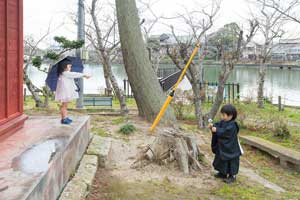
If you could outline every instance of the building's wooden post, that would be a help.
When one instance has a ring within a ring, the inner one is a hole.
[[[22,127],[27,117],[23,113],[23,0],[0,0],[0,92],[0,135],[13,133]]]

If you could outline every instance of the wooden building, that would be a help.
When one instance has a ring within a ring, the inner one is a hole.
[[[0,135],[7,134],[11,134],[23,126],[26,117],[23,113],[23,0],[0,0]]]

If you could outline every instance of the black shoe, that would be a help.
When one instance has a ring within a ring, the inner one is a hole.
[[[68,120],[67,119],[66,117],[65,119],[63,119],[61,120],[61,124],[63,124],[68,125],[72,123]]]
[[[230,183],[234,183],[236,181],[236,177],[234,176],[230,176],[222,180],[225,181],[223,182],[230,184]]]
[[[228,177],[227,176],[221,173],[218,173],[213,176],[216,178],[224,179]]]

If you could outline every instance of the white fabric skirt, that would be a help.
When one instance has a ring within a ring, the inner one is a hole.
[[[79,98],[78,92],[76,92],[77,88],[74,81],[74,78],[79,78],[83,76],[83,74],[82,73],[68,72],[64,72],[58,79],[57,86],[55,94],[55,101],[64,102],[69,102],[75,99]]]

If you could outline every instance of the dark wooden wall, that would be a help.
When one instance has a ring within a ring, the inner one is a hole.
[[[7,133],[12,133],[22,126],[23,123],[26,118],[23,114],[23,0],[0,0],[0,135]]]

